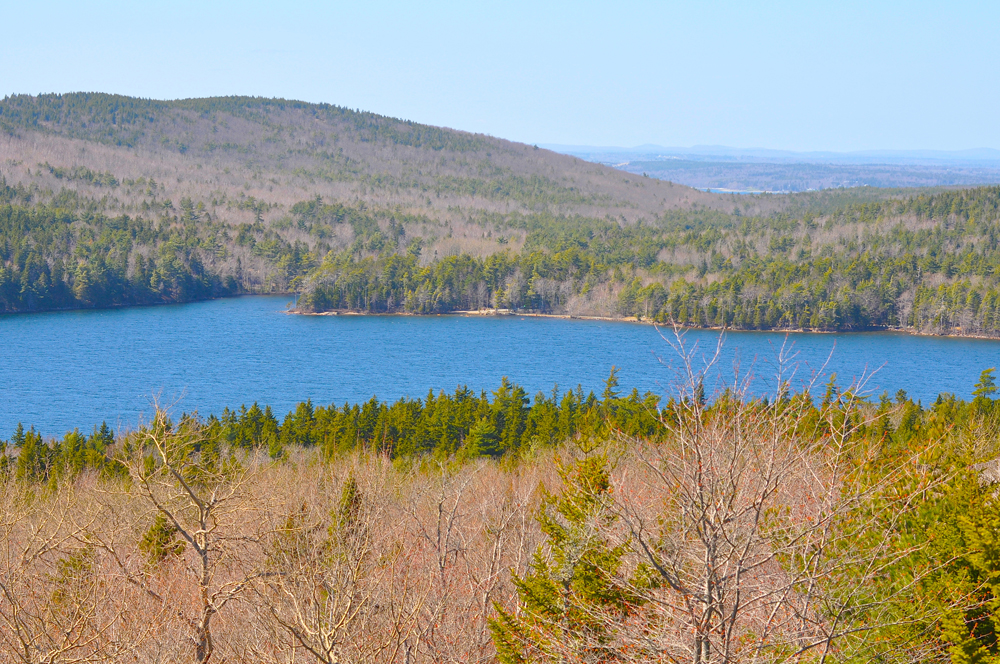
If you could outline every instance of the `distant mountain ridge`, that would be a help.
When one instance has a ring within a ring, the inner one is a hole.
[[[744,161],[748,160],[771,161],[783,163],[894,164],[975,164],[985,162],[1000,164],[1000,150],[989,148],[980,148],[961,150],[870,150],[845,152],[823,151],[806,151],[802,152],[761,148],[737,148],[715,145],[699,145],[688,147],[670,147],[648,144],[632,147],[592,146],[552,144],[538,144],[542,147],[559,153],[575,155],[652,155],[693,158],[708,158],[721,161]]]
[[[325,103],[316,104],[291,100],[239,96],[169,100],[159,100],[100,93],[72,93],[33,96],[25,95],[7,96],[0,104],[0,130],[11,131],[16,128],[32,129],[119,146],[137,147],[148,132],[173,111],[184,111],[204,116],[221,113],[254,121],[265,121],[272,111],[301,111],[316,119],[342,122],[352,126],[368,141],[389,138],[398,144],[441,150],[470,151],[488,145],[488,137],[413,122]]]

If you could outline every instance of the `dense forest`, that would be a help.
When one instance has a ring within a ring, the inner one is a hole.
[[[641,182],[612,169],[510,141],[328,105],[273,99],[236,97],[159,101],[104,94],[77,93],[64,95],[14,96],[0,100],[0,137],[4,137],[8,177],[26,185],[59,186],[56,171],[71,174],[82,168],[123,180],[152,177],[167,187],[167,197],[209,198],[240,193],[285,205],[304,190],[324,196],[416,209],[432,207],[439,220],[455,220],[455,211],[494,210],[498,200],[508,210],[545,209],[572,210],[626,216],[681,204],[715,202],[717,197],[656,180]],[[101,197],[96,183],[78,179],[72,187]]]
[[[859,204],[825,216],[751,218],[708,211],[666,214],[653,221],[629,225],[583,217],[559,217],[548,214],[482,216],[473,222],[483,235],[498,239],[501,249],[488,255],[427,256],[425,235],[413,229],[436,228],[432,220],[424,216],[314,199],[293,204],[288,215],[268,225],[260,220],[230,226],[187,198],[163,208],[153,217],[114,215],[55,202],[32,205],[32,193],[18,186],[0,188],[0,297],[5,311],[173,302],[251,292],[283,292],[302,288],[302,310],[428,313],[488,309],[636,317],[686,325],[757,329],[853,330],[899,328],[938,333],[994,335],[998,329],[997,250],[999,189],[991,188],[955,191],[897,201]],[[289,228],[299,234],[291,241],[280,233]],[[503,246],[517,237],[520,247]]]
[[[6,555],[0,557],[0,649],[14,661],[169,660],[260,662],[349,661],[742,661],[752,656],[765,661],[988,661],[997,654],[997,441],[1000,413],[993,370],[986,370],[968,403],[944,394],[927,407],[900,393],[867,400],[831,381],[814,394],[783,391],[770,401],[727,390],[708,398],[697,375],[669,401],[621,391],[613,372],[601,396],[571,391],[529,396],[506,380],[491,394],[428,394],[426,398],[323,407],[304,402],[282,419],[256,404],[207,417],[159,414],[143,428],[115,433],[106,426],[48,441],[19,426],[0,454],[0,531]]]
[[[246,293],[299,292],[301,310],[423,314],[487,309],[554,314],[624,317],[707,327],[836,330],[902,329],[929,333],[994,336],[1000,331],[997,244],[1000,189],[849,190],[778,196],[717,196],[504,141],[330,106],[247,98],[223,98],[169,102],[84,94],[8,98],[0,102],[0,138],[10,156],[0,167],[0,312],[178,302]]]
[[[59,209],[23,207],[0,203],[0,307],[0,313],[68,308],[178,302],[237,294],[240,290],[233,274],[225,278],[207,272],[183,232],[162,231],[149,223],[124,217],[112,219],[97,215],[80,222]]]
[[[412,255],[329,254],[307,282],[301,304],[306,311],[338,309],[427,313],[492,307],[552,313],[603,313],[691,325],[754,329],[853,330],[899,328],[930,332],[991,335],[1000,330],[997,237],[1000,230],[1000,188],[985,188],[914,197],[903,201],[858,204],[825,216],[753,218],[706,212],[664,216],[654,222],[625,226],[605,221],[537,216],[480,221],[490,234],[521,229],[527,234],[521,252],[500,252],[482,259],[462,254],[423,265]]]
[[[488,137],[464,133],[328,104],[313,104],[289,100],[245,97],[230,97],[165,101],[97,93],[29,96],[17,95],[5,98],[0,107],[0,130],[11,132],[20,129],[48,131],[116,146],[135,147],[159,129],[159,125],[175,111],[185,111],[200,115],[226,114],[233,117],[266,122],[271,112],[300,111],[314,118],[323,118],[329,121],[343,121],[354,130],[365,143],[382,141],[411,147],[464,152],[479,150],[492,144]],[[189,148],[181,143],[180,149],[185,152]]]
[[[181,302],[253,292],[285,292],[294,278],[303,274],[315,260],[303,243],[287,243],[274,232],[249,224],[237,229],[217,221],[188,199],[183,199],[176,210],[168,200],[164,213],[154,220],[126,215],[110,216],[96,210],[75,208],[58,199],[42,205],[31,205],[32,193],[20,187],[8,187],[0,180],[0,312],[9,312]],[[233,248],[251,260],[266,260],[272,268],[263,276],[250,270],[243,271],[241,255],[234,255]]]

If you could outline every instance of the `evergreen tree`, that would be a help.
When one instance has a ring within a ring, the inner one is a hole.
[[[139,544],[140,551],[146,555],[148,562],[152,565],[160,564],[169,558],[179,556],[185,548],[185,543],[178,536],[177,528],[167,520],[163,513],[157,513],[150,527],[144,534]]]
[[[616,622],[637,618],[643,603],[642,598],[625,589],[648,586],[641,578],[626,579],[621,576],[622,560],[626,552],[625,544],[613,545],[603,531],[615,522],[607,510],[612,491],[606,457],[595,455],[583,459],[572,466],[558,468],[565,487],[559,495],[545,495],[538,520],[548,542],[535,553],[528,575],[513,578],[520,606],[519,613],[509,612],[497,605],[497,617],[489,623],[501,664],[577,661],[600,662],[638,662],[644,654],[617,641]]]
[[[464,444],[459,453],[460,460],[472,459],[484,456],[496,457],[501,455],[500,438],[493,423],[491,418],[482,418],[470,430]]]
[[[41,436],[33,427],[25,433],[20,425],[14,438],[20,438],[21,442],[17,460],[17,464],[15,473],[18,480],[33,482],[41,481],[49,478],[49,474],[51,462],[51,449],[46,445]]]
[[[997,388],[995,382],[995,367],[982,371],[979,381],[976,384],[972,394],[977,399],[987,399],[997,392]]]

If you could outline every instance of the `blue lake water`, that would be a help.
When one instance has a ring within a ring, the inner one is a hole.
[[[599,393],[613,364],[618,367],[621,387],[668,394],[677,382],[678,355],[652,326],[629,323],[523,317],[398,316],[291,316],[283,313],[288,296],[239,298],[172,306],[0,316],[0,438],[7,438],[19,421],[36,426],[44,435],[61,435],[75,426],[87,431],[103,420],[116,427],[133,426],[155,397],[178,412],[198,410],[203,416],[254,401],[272,406],[279,419],[300,400],[311,399],[317,404],[356,402],[371,398],[423,397],[429,389],[453,391],[459,385],[492,391],[506,375],[532,393],[579,386]],[[878,369],[866,386],[873,395],[903,389],[928,404],[942,391],[968,397],[983,368],[1000,365],[1000,341],[917,337],[894,333],[792,334],[732,332],[727,334],[720,359],[707,377],[710,389],[732,379],[735,358],[743,375],[751,371],[758,377],[752,388],[758,393],[774,391],[776,360],[783,343],[791,346],[797,371],[791,382],[798,389],[827,363],[824,373],[836,372],[842,385]],[[696,345],[696,369],[716,346],[717,332],[691,330],[683,337],[689,348]]]

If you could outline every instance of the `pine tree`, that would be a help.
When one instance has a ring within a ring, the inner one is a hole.
[[[491,419],[487,417],[480,420],[471,428],[463,446],[459,453],[459,458],[463,460],[487,456],[497,457],[502,455],[499,436]]]
[[[973,396],[978,399],[987,399],[997,392],[997,388],[995,382],[995,367],[987,369],[982,372],[973,392]]]
[[[17,437],[21,439],[20,449],[17,457],[16,476],[18,480],[30,482],[41,481],[48,478],[51,464],[51,449],[46,445],[41,436],[33,427],[27,432],[23,433],[23,429],[19,424]]]
[[[146,555],[148,562],[152,565],[158,565],[168,558],[178,556],[184,551],[185,543],[177,537],[177,528],[167,521],[166,517],[161,513],[157,513],[150,527],[143,536],[138,548]]]
[[[546,495],[537,521],[549,541],[534,554],[530,572],[523,577],[513,576],[520,606],[520,612],[512,613],[497,605],[497,616],[490,625],[499,660],[503,664],[576,661],[599,662],[625,662],[643,658],[642,653],[617,640],[615,623],[636,617],[643,603],[642,599],[625,588],[641,588],[647,585],[641,578],[625,579],[620,572],[626,545],[613,545],[603,531],[616,521],[606,510],[611,498],[612,489],[606,457],[595,455],[583,459],[571,467],[558,469],[565,485],[560,496]]]

